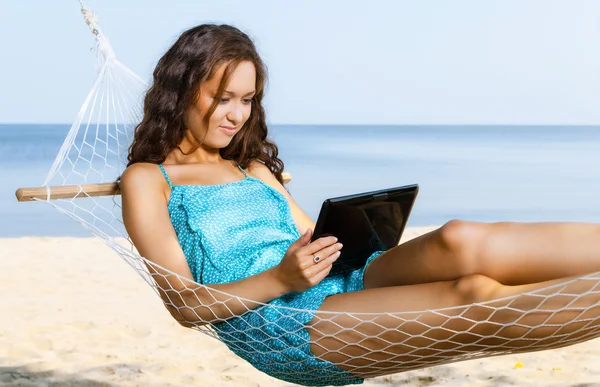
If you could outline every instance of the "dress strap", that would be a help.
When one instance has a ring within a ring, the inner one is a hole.
[[[158,164],[158,165],[162,172],[165,178],[171,189],[173,189],[173,185],[167,173],[162,164]]]
[[[241,171],[243,172],[246,177],[248,177],[248,175],[246,171],[239,165],[240,164],[236,162],[236,164]]]

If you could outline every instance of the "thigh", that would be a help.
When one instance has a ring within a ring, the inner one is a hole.
[[[390,286],[411,285],[416,284],[450,280],[457,278],[453,273],[454,269],[442,263],[449,260],[444,258],[449,253],[440,242],[440,229],[436,229],[403,243],[388,250],[371,262],[365,271],[363,283],[366,289]]]
[[[329,361],[359,377],[372,377],[422,367],[424,362],[447,360],[471,350],[481,349],[480,345],[473,346],[481,337],[483,326],[476,326],[476,307],[461,306],[465,299],[455,291],[456,280],[416,285],[378,288],[327,297],[308,327],[311,340],[311,350],[314,355],[323,360]],[[439,312],[440,307],[448,309]]]
[[[505,286],[490,278],[480,275],[471,275],[455,281],[446,281],[414,285],[377,288],[328,296],[307,326],[310,337],[310,349],[317,358],[329,361],[359,377],[377,376],[487,355],[512,352],[516,353],[554,348],[583,341],[593,336],[600,326],[600,293],[595,291],[598,281],[575,281],[564,279],[517,286]]]
[[[382,287],[420,284],[432,282],[454,280],[477,272],[475,262],[474,248],[486,230],[483,224],[461,221],[452,221],[439,228],[419,236],[392,248],[382,254],[370,263],[364,274],[364,285],[366,289]]]

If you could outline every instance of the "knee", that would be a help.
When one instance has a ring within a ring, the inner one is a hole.
[[[492,300],[496,298],[503,285],[491,278],[480,274],[472,274],[460,278],[454,281],[453,285],[453,289],[460,303],[464,305]]]
[[[447,222],[439,229],[439,234],[441,241],[445,248],[453,251],[462,252],[471,248],[479,242],[483,236],[483,232],[485,228],[486,224],[477,222],[472,222],[455,219]]]
[[[455,219],[444,224],[439,230],[439,237],[442,248],[457,260],[454,263],[459,271],[463,275],[467,275],[478,272],[477,263],[478,252],[481,248],[483,240],[487,231],[488,225],[483,223],[459,220]]]

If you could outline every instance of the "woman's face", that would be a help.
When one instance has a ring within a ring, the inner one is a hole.
[[[217,149],[226,147],[243,126],[250,116],[252,105],[252,99],[255,93],[256,73],[253,63],[245,60],[239,64],[232,74],[222,96],[219,100],[216,109],[210,118],[208,128],[204,127],[202,120],[213,102],[217,98],[216,93],[226,65],[222,65],[211,79],[201,84],[198,98],[195,104],[191,105],[186,112],[186,124],[194,138],[193,144],[201,142],[203,147]]]

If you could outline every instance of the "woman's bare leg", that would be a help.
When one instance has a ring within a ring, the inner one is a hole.
[[[458,280],[406,286],[377,288],[331,296],[326,299],[319,311],[344,312],[335,316],[317,312],[310,325],[311,350],[319,358],[330,361],[358,376],[366,377],[386,374],[464,359],[500,353],[523,352],[560,347],[600,336],[600,289],[598,278],[571,282],[559,280],[520,286],[505,286],[485,276],[473,275]],[[489,300],[497,300],[486,304],[466,305]],[[519,295],[505,300],[497,299],[514,295]],[[537,294],[521,294],[535,290]],[[424,312],[410,312],[417,310],[431,310]],[[549,289],[550,285],[561,285]]]
[[[580,223],[515,223],[511,222],[483,223],[460,221],[451,221],[440,228],[395,247],[387,251],[369,265],[364,281],[366,288],[415,284],[451,280],[472,274],[482,274],[507,285],[517,285],[540,282],[558,278],[600,271],[600,225]]]

